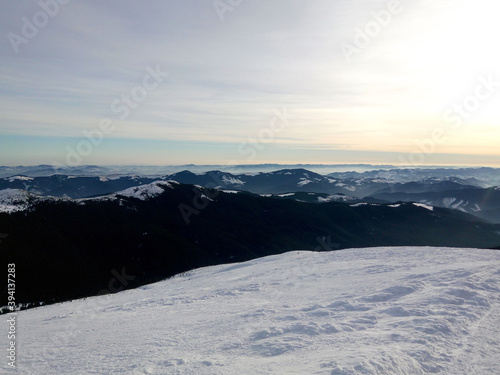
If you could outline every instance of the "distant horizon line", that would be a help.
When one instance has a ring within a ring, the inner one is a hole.
[[[500,167],[489,166],[476,164],[472,165],[453,165],[447,164],[413,165],[380,164],[360,163],[343,163],[339,164],[313,163],[268,163],[246,164],[222,164],[218,163],[210,164],[199,164],[190,163],[186,164],[86,164],[75,166],[60,165],[56,166],[48,164],[18,165],[0,165],[0,168],[18,168],[41,167],[48,167],[54,169],[75,169],[89,167],[96,167],[100,168],[113,167],[154,167],[158,168],[169,167],[248,167],[271,166],[295,166],[338,167],[358,166],[375,167],[391,167],[400,169],[403,168],[407,169],[416,168],[483,168],[500,169]]]

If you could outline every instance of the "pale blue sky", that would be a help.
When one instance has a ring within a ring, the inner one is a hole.
[[[500,7],[495,1],[430,0],[244,0],[240,2],[223,0],[114,1],[82,0],[43,0],[44,8],[36,1],[3,2],[0,17],[0,164],[143,164],[350,163],[397,164],[402,163],[500,165],[498,146],[500,139],[500,83],[500,54],[497,43],[500,27],[496,19]],[[91,144],[84,134],[103,134]],[[104,120],[112,124],[106,132],[98,129]],[[285,123],[279,121],[283,113],[287,113]],[[358,29],[369,35],[360,37]]]

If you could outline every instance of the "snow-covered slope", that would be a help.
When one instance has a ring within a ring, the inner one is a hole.
[[[93,201],[114,200],[122,197],[129,198],[133,198],[145,201],[156,197],[160,195],[167,189],[171,188],[178,183],[174,181],[156,181],[149,184],[133,187],[111,194],[93,198],[87,198],[75,199],[54,197],[50,196],[44,197],[30,193],[24,190],[14,189],[8,189],[0,190],[0,213],[12,213],[24,211],[31,209],[37,203],[44,201],[60,201],[71,202],[79,204],[85,204],[86,202]]]
[[[155,182],[145,185],[134,187],[129,188],[111,195],[115,197],[120,196],[135,198],[141,200],[147,200],[156,197],[160,195],[168,188],[172,188],[172,184],[179,184],[174,181],[165,182],[167,181],[155,181]]]
[[[327,375],[374,374],[500,374],[500,252],[491,250],[436,248],[371,248],[319,253],[309,252],[293,252],[237,264],[208,267],[135,290],[19,312],[17,326],[18,373],[27,374],[321,374]],[[0,335],[2,347],[7,348],[6,335]],[[116,279],[109,282],[115,287],[119,284]]]
[[[22,190],[16,189],[7,189],[3,190],[0,190],[0,212],[11,213],[16,212],[23,211],[27,209],[29,205],[29,201],[30,193]]]
[[[12,214],[12,213],[25,211],[31,209],[33,205],[44,201],[55,200],[64,200],[63,198],[47,197],[42,197],[28,192],[24,190],[16,189],[4,189],[0,191],[0,213],[7,213]]]

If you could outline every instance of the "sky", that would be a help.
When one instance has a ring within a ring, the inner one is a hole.
[[[471,165],[500,166],[500,50],[498,46],[500,4],[492,0],[388,0],[151,0],[147,1],[117,0],[23,0],[3,2],[0,17],[0,165],[143,165],[297,163],[340,164],[359,163],[405,165]]]

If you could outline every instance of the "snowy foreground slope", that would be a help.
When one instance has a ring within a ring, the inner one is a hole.
[[[19,312],[17,331],[18,373],[27,374],[370,374],[500,374],[500,251],[491,250],[409,247],[356,249],[322,253],[294,252],[259,259],[244,263],[209,267],[135,290]]]

